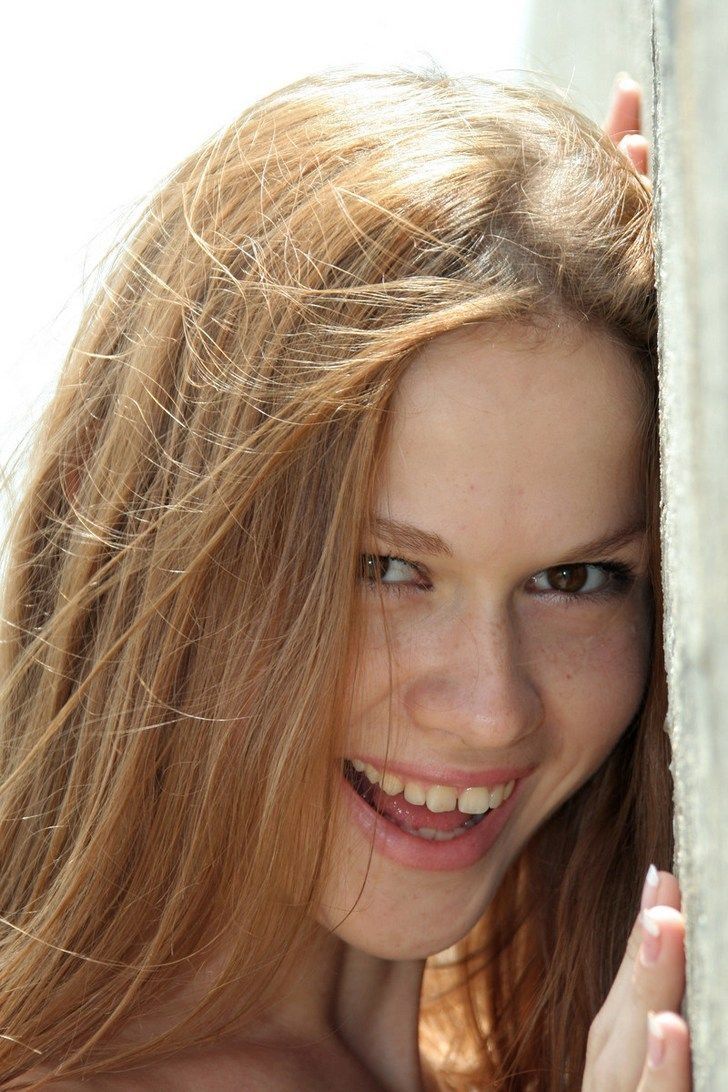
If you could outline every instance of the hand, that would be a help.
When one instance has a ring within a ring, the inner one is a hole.
[[[625,74],[620,74],[615,81],[610,109],[603,128],[625,155],[629,158],[644,181],[648,182],[648,142],[641,132],[642,90],[640,84]]]
[[[688,1026],[679,1014],[685,983],[684,918],[680,911],[680,889],[672,873],[650,870],[643,892],[642,908],[629,939],[625,956],[609,995],[590,1027],[582,1092],[688,1092],[692,1089]],[[648,1036],[648,1013],[655,1033]],[[642,924],[644,910],[648,911],[647,928]]]

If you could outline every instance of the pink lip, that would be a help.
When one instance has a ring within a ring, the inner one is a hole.
[[[449,841],[430,841],[408,833],[374,810],[356,791],[342,773],[341,778],[343,791],[353,819],[377,852],[405,867],[431,871],[451,871],[465,869],[475,864],[485,856],[495,842],[516,806],[524,780],[518,780],[510,797],[497,808],[487,813],[481,822]]]
[[[471,787],[483,787],[490,788],[514,780],[518,781],[526,777],[535,769],[535,764],[528,767],[497,767],[486,770],[466,770],[436,765],[417,767],[395,761],[386,763],[386,771],[397,775],[404,780],[409,780],[426,785],[441,785],[448,786],[461,790]],[[363,762],[371,765],[382,772],[385,768],[385,763],[381,760],[358,754],[352,756]]]

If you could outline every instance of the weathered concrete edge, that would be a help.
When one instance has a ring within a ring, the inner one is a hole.
[[[722,799],[728,775],[728,536],[728,409],[728,276],[725,243],[728,215],[722,196],[728,165],[728,139],[717,119],[728,110],[728,94],[721,86],[720,40],[728,29],[728,13],[708,9],[709,0],[655,0],[653,8],[655,187],[658,286],[660,314],[661,525],[665,592],[665,651],[669,690],[668,729],[672,740],[676,814],[677,866],[688,924],[688,981],[686,1010],[691,1027],[695,1092],[713,1092],[728,1088],[728,1018],[728,916],[725,909],[728,837],[722,836]]]

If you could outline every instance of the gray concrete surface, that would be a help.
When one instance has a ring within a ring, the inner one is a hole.
[[[661,338],[661,449],[663,508],[662,531],[666,576],[666,653],[670,696],[669,727],[673,743],[679,871],[688,923],[688,1013],[692,1032],[695,1092],[723,1092],[728,1089],[728,919],[724,900],[728,891],[728,838],[723,823],[728,771],[728,332],[728,92],[724,67],[728,50],[728,9],[709,0],[654,0],[656,192]]]

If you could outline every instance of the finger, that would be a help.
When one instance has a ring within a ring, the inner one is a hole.
[[[639,174],[645,177],[648,173],[649,147],[647,139],[639,134],[628,134],[621,139],[618,144],[619,149],[623,152],[632,163]]]
[[[672,1012],[650,1013],[647,1052],[645,1063],[637,1092],[691,1092],[691,1073],[689,1031],[686,1022],[679,1016]]]
[[[641,909],[649,908],[657,905],[670,906],[680,911],[682,910],[681,892],[678,880],[670,871],[656,871],[656,881],[653,885],[646,880],[642,894],[649,891],[651,896],[647,899],[643,898]]]
[[[658,906],[643,912],[643,937],[633,974],[631,995],[633,1006],[643,1010],[645,1017],[648,1011],[679,1010],[685,987],[685,919],[680,912],[671,907]]]
[[[624,1005],[631,990],[635,968],[644,937],[644,929],[639,915],[635,922],[628,941],[625,955],[606,1003],[607,1007],[614,1009],[614,1017]],[[669,907],[677,911],[681,911],[681,893],[677,879],[671,872],[659,871],[656,887],[649,888],[645,883],[645,893],[649,891],[649,898],[643,897],[642,908],[651,908],[656,906]],[[663,1008],[669,1006],[657,1006]]]
[[[615,81],[609,111],[603,127],[606,132],[616,144],[628,133],[639,133],[641,129],[641,116],[642,92],[640,84],[625,74],[621,74]]]
[[[647,1014],[651,1011],[679,1011],[685,987],[684,918],[674,907],[658,906],[643,912],[649,923],[649,930],[643,927],[643,937],[634,966],[631,983],[622,1008],[615,1016],[614,1043],[619,1052],[619,1063],[630,1088],[637,1086],[645,1062]]]
[[[657,886],[645,884],[642,904],[648,909],[653,929],[657,927],[658,938],[648,934],[639,915],[630,935],[625,955],[611,990],[597,1019],[599,1029],[594,1040],[597,1050],[600,1044],[607,1056],[614,1054],[611,1063],[625,1078],[628,1087],[636,1088],[644,1064],[646,1045],[646,1020],[648,1011],[678,1010],[684,992],[685,972],[684,937],[685,925],[683,917],[677,908],[680,904],[680,890],[676,879],[668,872],[657,873]],[[655,898],[660,899],[661,905],[653,906]]]

